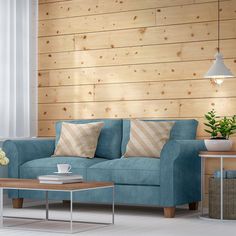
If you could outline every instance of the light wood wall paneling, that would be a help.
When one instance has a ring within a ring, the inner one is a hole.
[[[40,87],[49,86],[64,86],[69,85],[92,84],[116,83],[139,82],[145,82],[177,80],[187,80],[201,78],[211,65],[212,61],[208,60],[208,61],[180,62],[171,63],[149,64],[133,65],[110,67],[84,68],[67,69],[63,70],[58,70],[40,71],[38,79]],[[225,64],[236,74],[236,60],[232,59],[227,59],[229,60],[225,60]]]
[[[79,103],[45,104],[39,104],[39,120],[67,119],[76,119],[99,118],[117,118],[124,117],[128,118],[137,117],[178,117],[179,113],[179,102],[176,100],[166,100],[160,101],[156,100],[154,101],[133,101],[125,102],[127,101],[115,102],[99,102],[97,103],[93,102]]]
[[[107,49],[99,50],[77,51],[62,53],[39,54],[39,70],[43,70],[65,68],[85,67],[108,66],[117,65],[138,64],[144,63],[169,62],[185,61],[204,60],[211,59],[216,51],[217,45],[217,41],[209,41],[205,42],[201,42],[185,43],[165,45],[159,45],[145,46],[122,48]],[[225,58],[233,58],[236,54],[236,47],[233,46],[236,44],[236,39],[221,40],[222,50]]]
[[[207,98],[203,99],[196,99],[180,100],[180,117],[193,117],[193,113],[196,117],[203,117],[205,113],[207,113],[209,110],[214,109],[216,110],[218,115],[221,116],[225,116],[226,114],[226,109],[227,111],[227,115],[230,116],[235,115],[236,111],[236,98]]]
[[[71,2],[71,0],[39,0],[39,5],[42,4],[53,3],[57,3],[57,4],[61,2],[68,2],[66,1]]]
[[[82,33],[86,32],[101,31],[118,29],[135,28],[140,27],[155,26],[155,10],[149,9],[151,10],[145,10],[129,12],[124,12],[111,14],[107,14],[92,16],[79,17],[58,19],[54,20],[46,21],[39,21],[39,36],[45,36],[65,34]]]
[[[79,34],[75,36],[75,49],[78,50],[96,49],[109,48],[123,47],[144,45],[163,44],[171,43],[188,42],[210,40],[217,40],[217,22],[206,22],[204,23],[199,23],[156,27],[147,27],[136,29],[132,29],[120,31],[115,31],[83,34]],[[221,22],[221,39],[234,38],[236,37],[236,20],[229,20]],[[56,51],[60,51],[60,47],[53,50]]]
[[[70,1],[65,1],[53,3],[39,5],[39,20],[49,19],[62,18],[79,16],[88,15],[108,13],[135,10],[139,10],[151,8],[161,7],[165,7],[181,5],[187,5],[196,3],[213,2],[216,0],[144,0],[124,0],[120,1],[114,0],[96,0],[98,1],[90,0],[74,0]],[[52,2],[56,0],[50,0],[47,2]],[[43,0],[45,1],[40,1],[45,3],[47,1]]]
[[[236,96],[236,87],[235,78],[226,80],[220,88],[216,85],[209,83],[209,80],[204,79],[204,80],[179,81],[161,82],[132,83],[132,84],[127,83],[121,84],[117,84],[95,85],[95,101],[103,101],[126,100],[136,100],[159,99],[168,99],[191,98],[214,97],[218,98],[223,97],[231,97]]]
[[[101,50],[82,51],[78,51],[62,53],[40,54],[39,57],[39,69],[42,70],[64,68],[87,67],[120,65],[131,64],[147,63],[164,62],[193,60],[197,60],[210,59],[211,55],[214,55],[216,49],[217,41],[213,42],[202,42],[179,44],[163,45],[145,46],[126,48],[107,49]]]
[[[115,101],[138,100],[168,99],[193,98],[211,97],[215,98],[236,97],[236,87],[235,78],[231,79],[227,79],[221,87],[212,83],[205,79],[201,80],[177,81],[159,82],[150,82],[114,84],[89,85],[75,86],[71,86],[49,87],[39,88],[39,103],[73,102],[90,101]]]
[[[45,37],[39,37],[39,53],[59,52],[77,50],[99,49],[110,48],[123,47],[147,45],[172,43],[211,40],[217,40],[217,22],[203,22],[205,23],[200,23],[154,27],[144,27],[136,29],[132,29],[115,31],[91,33],[84,34],[68,35]],[[236,38],[236,20],[227,20],[222,22],[221,23],[221,39]]]
[[[42,121],[41,119],[38,123],[38,136],[43,137],[54,137],[55,135],[55,126],[56,120],[46,121]]]
[[[75,36],[73,35],[60,35],[62,36],[58,36],[48,37],[38,38],[38,46],[39,48],[38,53],[42,53],[57,52],[70,51],[75,50]]]
[[[159,25],[166,25],[199,22],[217,20],[217,5],[216,1],[211,3],[201,4],[182,6],[166,8],[144,10],[128,12],[124,12],[107,14],[92,16],[87,16],[40,21],[39,24],[39,36],[45,36],[65,34],[81,33],[97,31],[101,31],[118,29],[122,29],[142,27],[152,26]],[[236,14],[235,12],[236,8],[236,0],[232,1],[222,2],[222,19],[236,19]]]
[[[57,87],[39,88],[39,95],[38,102],[41,103],[48,103],[69,102],[74,102],[93,101],[94,99],[94,86],[92,85],[83,85],[79,86],[75,86]]]
[[[197,22],[201,22],[208,21],[217,20],[217,9],[218,5],[216,1],[212,3],[200,4],[181,6],[162,8],[157,9],[156,20],[156,25],[164,25],[179,24]],[[236,17],[236,1],[232,0],[232,1],[221,2],[221,20],[230,19],[235,19]]]
[[[95,102],[73,103],[43,104],[39,104],[39,120],[60,119],[77,119],[79,118],[84,119],[93,117],[96,118],[117,118],[122,117],[126,118],[139,117],[187,117],[191,118],[194,117],[203,117],[205,113],[213,108],[217,111],[219,115],[224,116],[225,114],[225,109],[227,109],[228,113],[227,115],[235,115],[236,98],[205,98],[203,99],[192,99],[170,100],[157,100],[139,101]]]

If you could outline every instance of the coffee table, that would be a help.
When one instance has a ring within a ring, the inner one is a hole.
[[[115,198],[114,184],[111,182],[84,182],[80,183],[60,184],[40,184],[38,180],[34,179],[24,179],[4,178],[0,178],[0,227],[9,227],[4,225],[4,218],[15,218],[46,221],[57,221],[70,222],[69,226],[68,233],[77,233],[73,229],[73,223],[81,223],[98,224],[102,224],[107,225],[114,224],[114,196]],[[79,221],[73,220],[73,194],[76,192],[90,190],[99,189],[103,189],[108,188],[112,189],[112,218],[111,223],[91,222]],[[46,205],[45,218],[30,218],[13,216],[5,216],[3,213],[3,190],[8,190],[12,189],[17,190],[31,190],[38,191],[36,190],[45,191],[45,199]],[[49,219],[49,209],[48,192],[50,191],[55,191],[66,192],[70,193],[70,220]]]

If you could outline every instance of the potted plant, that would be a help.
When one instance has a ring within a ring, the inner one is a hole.
[[[229,140],[229,137],[236,132],[236,115],[235,115],[231,117],[225,117],[221,118],[217,116],[215,110],[212,110],[206,114],[205,115],[207,122],[203,124],[208,128],[204,130],[211,135],[211,139],[209,140],[205,140],[205,144],[208,151],[228,151],[232,149],[233,144],[232,140]]]

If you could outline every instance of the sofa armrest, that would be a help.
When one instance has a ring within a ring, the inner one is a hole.
[[[19,167],[26,162],[32,160],[51,156],[53,154],[55,146],[55,140],[53,139],[32,139],[28,140],[6,140],[3,144],[3,149],[10,161],[9,163],[8,170],[8,176],[11,178],[19,178]]]
[[[199,157],[199,152],[206,150],[206,148],[203,140],[173,140],[166,143],[161,153],[160,163],[161,167],[160,171],[160,175],[161,206],[168,207],[194,202],[197,202],[201,200],[201,161]]]

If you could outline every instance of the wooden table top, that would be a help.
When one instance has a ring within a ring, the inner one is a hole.
[[[107,187],[112,187],[115,185],[111,182],[84,182],[76,183],[56,184],[43,184],[39,183],[39,180],[35,179],[25,179],[5,178],[0,178],[0,188],[8,188],[19,189],[46,190],[70,191],[77,190],[82,190],[98,188]]]

